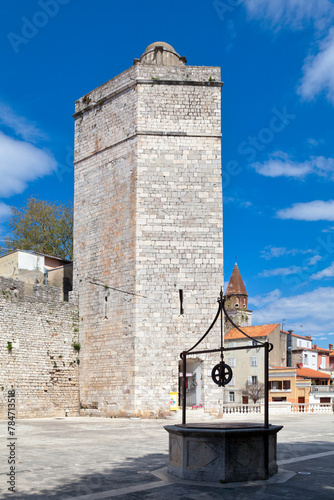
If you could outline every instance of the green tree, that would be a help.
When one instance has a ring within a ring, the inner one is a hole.
[[[66,259],[72,259],[73,249],[73,205],[70,201],[67,204],[47,202],[33,196],[28,199],[25,207],[18,209],[11,206],[11,214],[8,224],[11,234],[5,239],[6,247],[6,251],[18,249],[25,250],[30,250]]]

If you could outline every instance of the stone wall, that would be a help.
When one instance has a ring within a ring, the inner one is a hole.
[[[71,345],[78,340],[78,315],[76,306],[62,301],[62,293],[61,289],[40,285],[34,285],[34,295],[25,295],[23,282],[0,277],[0,329],[1,333],[0,356],[0,418],[7,418],[7,392],[12,386],[16,390],[16,416],[22,418],[64,416],[67,409],[69,416],[79,415],[78,366],[79,353]]]
[[[252,311],[247,310],[243,309],[226,309],[229,316],[233,322],[235,324],[240,327],[245,327],[252,326]],[[235,328],[233,326],[226,316],[225,317],[225,321],[224,330],[225,334],[229,332],[232,328]]]
[[[133,67],[78,100],[75,109],[75,140],[74,289],[79,298],[81,355],[80,376],[81,405],[90,414],[155,416],[169,411],[170,392],[178,389],[180,351],[191,347],[208,328],[217,310],[217,300],[223,280],[220,102],[221,96],[220,68],[185,66],[158,66],[136,63]],[[201,357],[202,367],[200,384],[206,409],[217,408],[223,392],[211,381],[211,369],[219,360],[219,356]],[[214,330],[204,347],[218,347],[220,333]],[[180,303],[180,289],[183,297],[182,310]]]

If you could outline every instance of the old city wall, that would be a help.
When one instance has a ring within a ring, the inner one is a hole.
[[[73,347],[73,343],[78,342],[78,321],[77,306],[63,301],[61,289],[40,285],[34,285],[34,295],[25,295],[23,282],[0,277],[0,329],[2,342],[0,348],[0,418],[7,418],[7,391],[13,387],[16,392],[16,416],[20,418],[64,416],[67,409],[69,416],[79,415],[78,366],[79,352]]]

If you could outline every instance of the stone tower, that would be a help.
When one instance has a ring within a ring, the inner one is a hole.
[[[207,328],[216,312],[216,303],[223,277],[221,158],[221,94],[220,67],[188,66],[169,44],[158,42],[148,46],[140,59],[135,59],[132,67],[79,99],[75,105],[75,193],[74,228],[75,291],[79,299],[80,329],[80,391],[81,407],[99,415],[156,415],[169,411],[170,391],[177,390],[179,378],[179,353],[193,345]],[[203,377],[202,389],[206,387],[207,379]]]
[[[235,324],[241,327],[244,326],[251,326],[251,321],[252,311],[248,310],[248,295],[237,264],[235,263],[230,280],[225,293],[226,301],[225,309]],[[225,316],[225,334],[233,327]]]

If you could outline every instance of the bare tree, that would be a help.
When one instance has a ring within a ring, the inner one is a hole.
[[[247,396],[255,403],[263,398],[264,398],[264,384],[259,382],[255,384],[250,383],[247,381],[243,389],[243,396]]]

